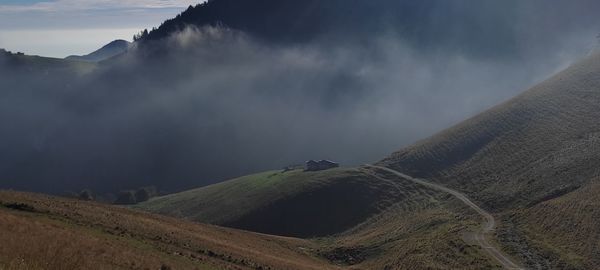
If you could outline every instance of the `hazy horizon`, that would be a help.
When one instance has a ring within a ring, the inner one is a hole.
[[[84,55],[94,51],[116,39],[132,40],[133,35],[146,28],[151,28],[159,25],[165,20],[173,17],[191,5],[199,4],[202,0],[157,0],[145,1],[141,0],[113,1],[88,0],[84,1],[68,0],[28,0],[24,1],[0,0],[0,48],[15,52],[22,52],[29,55],[63,58],[70,55]]]

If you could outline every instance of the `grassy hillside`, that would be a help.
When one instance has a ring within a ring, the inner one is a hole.
[[[0,191],[0,269],[200,269],[328,269],[335,268],[324,260],[318,258],[315,244],[305,240],[268,236],[194,223],[98,204],[34,194]]]
[[[600,175],[600,109],[600,55],[596,54],[570,67],[513,99],[460,124],[393,154],[379,163],[414,176],[426,177],[464,191],[486,208],[497,212],[504,220],[499,234],[501,243],[506,247],[506,251],[520,257],[532,269],[558,268],[563,269],[587,269],[598,268],[598,245],[600,238],[596,228],[600,218],[593,208],[597,203],[597,180]]]
[[[516,253],[521,252],[522,247],[518,245],[518,241],[528,244],[531,250],[538,252],[530,254],[530,268],[561,269],[600,269],[600,246],[598,241],[600,237],[600,228],[597,224],[600,220],[600,179],[594,178],[591,183],[566,195],[545,201],[527,209],[522,209],[506,216],[508,226],[504,227],[501,234],[503,241]]]
[[[181,217],[193,220],[272,234],[303,237],[323,236],[338,233],[353,227],[374,214],[398,201],[403,199],[403,195],[394,191],[393,184],[380,181],[359,169],[335,169],[319,172],[305,172],[298,170],[284,172],[280,171],[272,171],[243,177],[215,185],[153,199],[136,207],[158,213]]]
[[[309,240],[266,235],[189,222],[178,219],[139,212],[125,208],[35,194],[6,191],[0,191],[0,265],[0,269],[160,269],[261,269],[438,269],[457,268],[466,269],[499,268],[476,246],[463,239],[463,234],[480,225],[479,217],[461,204],[446,195],[417,186],[410,181],[362,168],[316,173],[339,176],[350,182],[354,181],[349,176],[359,174],[370,179],[372,185],[379,180],[379,185],[398,194],[395,203],[390,201],[389,206],[372,213],[363,222],[340,234]],[[272,172],[249,177],[256,196],[269,185],[260,175],[268,177]],[[329,210],[344,211],[343,206],[335,203],[337,197],[333,196],[322,205]],[[249,205],[247,201],[240,200],[239,209]],[[322,179],[316,183],[328,186],[327,180]],[[327,204],[337,205],[337,209],[327,208]],[[303,172],[288,172],[296,177]],[[354,190],[351,195],[358,195],[362,190]]]
[[[447,130],[393,154],[379,163],[413,175],[432,178],[463,190],[491,208],[503,209],[513,206],[525,206],[573,189],[584,184],[599,173],[597,165],[600,160],[600,126],[598,105],[600,101],[600,55],[597,54],[571,67],[509,101]]]
[[[4,67],[7,68],[4,72],[10,72],[16,74],[23,73],[27,75],[36,74],[43,71],[47,75],[51,75],[52,73],[73,72],[76,74],[88,72],[97,66],[93,63],[89,63],[56,58],[45,57],[37,56],[21,55],[6,53],[0,51],[0,68]]]
[[[452,196],[425,188],[405,179],[396,176],[388,172],[376,169],[368,169],[367,173],[381,181],[388,181],[396,184],[395,191],[405,195],[406,199],[400,201],[352,229],[326,239],[331,242],[333,249],[329,252],[354,251],[358,258],[364,259],[357,265],[362,269],[502,269],[497,263],[488,257],[480,247],[468,239],[469,233],[480,228],[481,217]]]
[[[136,207],[159,213],[178,216],[198,221],[207,222],[268,233],[306,237],[320,236],[314,240],[319,244],[319,254],[333,263],[342,266],[350,266],[354,269],[435,269],[460,268],[465,269],[500,268],[478,246],[464,239],[463,235],[479,226],[481,221],[479,216],[461,203],[446,195],[377,169],[362,168],[344,168],[318,172],[290,171],[286,172],[274,171],[243,177],[216,185],[153,199]]]

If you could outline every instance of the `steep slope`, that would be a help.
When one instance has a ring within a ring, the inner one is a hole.
[[[75,55],[69,56],[64,59],[71,60],[90,62],[99,62],[113,57],[123,53],[127,51],[127,50],[131,45],[131,43],[125,40],[114,40],[101,48],[89,54],[81,56]]]
[[[600,100],[600,55],[596,54],[556,75],[519,96],[507,102],[449,129],[393,154],[379,163],[414,176],[428,177],[452,186],[461,188],[489,207],[503,209],[514,206],[524,206],[541,201],[548,197],[557,196],[583,185],[599,173],[597,165],[600,160],[598,139],[600,128],[598,104]]]
[[[598,188],[600,153],[600,109],[600,54],[595,54],[561,72],[517,97],[458,125],[395,153],[378,164],[415,176],[424,177],[464,191],[487,209],[495,210],[497,215],[502,217],[502,225],[498,232],[498,238],[506,251],[521,258],[529,269],[591,269],[598,268],[597,254],[600,238],[593,224],[600,222],[600,217],[594,207],[598,202],[595,192]]]
[[[336,268],[317,256],[315,243],[304,240],[269,236],[218,227],[187,222],[94,203],[59,198],[35,194],[0,191],[0,269],[332,269]]]

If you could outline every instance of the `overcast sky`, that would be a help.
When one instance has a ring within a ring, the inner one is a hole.
[[[142,29],[157,26],[164,20],[175,16],[189,6],[200,2],[203,0],[0,0],[0,47],[8,50],[24,52],[28,54],[57,57],[63,57],[74,54],[86,54],[95,50],[115,39],[123,39],[130,40],[135,33]]]

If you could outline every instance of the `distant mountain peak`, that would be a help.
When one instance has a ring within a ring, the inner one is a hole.
[[[130,47],[131,43],[128,41],[120,39],[117,39],[105,45],[101,48],[89,54],[81,56],[74,55],[66,57],[65,59],[72,60],[91,62],[99,62],[110,58],[125,52]]]

